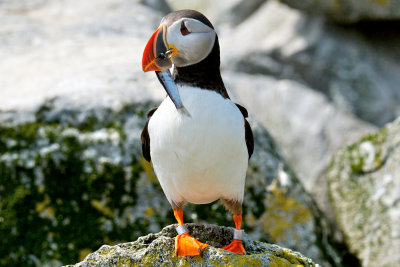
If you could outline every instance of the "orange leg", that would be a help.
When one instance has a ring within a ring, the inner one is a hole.
[[[232,242],[228,245],[222,248],[223,249],[236,253],[241,254],[246,254],[246,252],[243,246],[242,241],[241,239],[235,239],[236,234],[234,234],[234,238]],[[240,214],[234,214],[233,218],[235,223],[236,229],[239,233],[239,231],[241,228],[242,215]]]
[[[200,242],[194,238],[190,236],[188,232],[187,232],[180,234],[176,237],[175,242],[175,251],[176,255],[181,256],[195,256],[200,255],[202,250],[206,248],[209,245]],[[181,209],[174,209],[174,215],[177,221],[180,226],[183,225],[183,213]]]

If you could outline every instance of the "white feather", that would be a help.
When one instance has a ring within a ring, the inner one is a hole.
[[[178,87],[183,103],[192,117],[185,116],[178,112],[170,99],[166,98],[151,118],[148,127],[150,139],[150,150],[153,167],[166,196],[171,203],[189,202],[197,204],[209,203],[221,198],[225,199],[242,201],[243,197],[246,171],[248,163],[248,154],[245,139],[244,119],[240,111],[233,102],[212,91],[191,87]]]

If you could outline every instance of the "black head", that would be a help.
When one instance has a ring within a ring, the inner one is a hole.
[[[179,10],[168,14],[162,20],[160,26],[153,35],[146,47],[143,58],[143,67],[145,71],[157,70],[161,70],[169,68],[174,64],[173,76],[176,83],[189,85],[211,90],[215,90],[225,97],[229,97],[227,93],[220,74],[220,54],[218,38],[213,26],[209,20],[202,13],[192,10]]]

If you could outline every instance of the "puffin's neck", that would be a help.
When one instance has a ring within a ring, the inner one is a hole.
[[[220,72],[220,52],[219,48],[218,37],[216,37],[214,46],[211,52],[205,59],[200,62],[196,64],[184,67],[174,67],[173,73],[173,77],[176,84],[193,86],[198,87],[202,89],[215,91],[220,94],[225,98],[229,98],[228,94],[224,85]]]

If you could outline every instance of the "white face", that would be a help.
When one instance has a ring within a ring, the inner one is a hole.
[[[214,45],[216,34],[214,30],[208,26],[197,20],[188,18],[183,18],[168,26],[166,38],[168,44],[174,45],[178,52],[176,56],[172,58],[172,62],[178,67],[182,67],[195,64],[206,58],[211,51]]]

